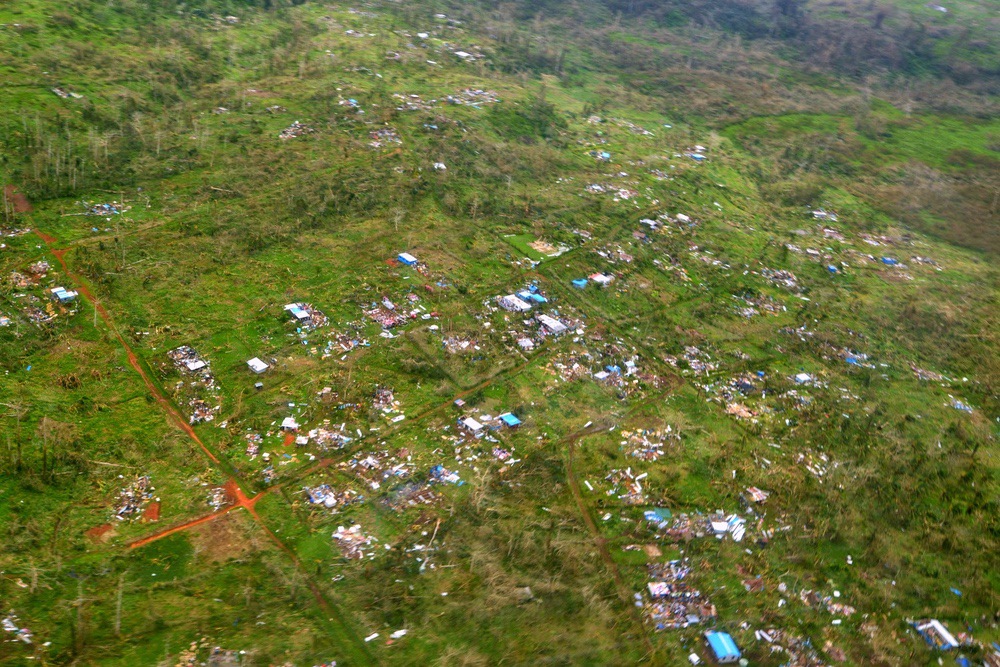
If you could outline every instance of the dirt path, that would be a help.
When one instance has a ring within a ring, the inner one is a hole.
[[[239,505],[230,505],[218,511],[162,530],[158,532],[132,542],[128,544],[129,549],[136,549],[147,545],[158,540],[188,529],[214,520],[222,516],[239,507]]]
[[[212,453],[196,434],[191,426],[154,383],[140,363],[138,357],[120,333],[105,308],[94,296],[82,279],[69,270],[64,258],[66,249],[51,250],[67,276],[73,281],[80,293],[98,312],[102,320],[117,339],[126,353],[130,365],[139,374],[148,390],[174,423],[190,437],[201,449],[206,456],[215,464],[220,464],[220,460]],[[54,238],[36,230],[36,234],[49,245],[55,242]]]
[[[8,203],[12,206],[15,213],[29,213],[33,211],[33,206],[24,194],[17,191],[14,185],[7,184],[4,188],[4,195]]]
[[[69,270],[64,257],[67,248],[58,249],[53,247],[58,243],[57,239],[36,229],[35,234],[44,241],[78,291],[96,310],[107,327],[114,335],[125,352],[131,366],[141,377],[147,389],[172,422],[197,444],[205,456],[227,476],[226,489],[235,502],[223,510],[159,532],[130,544],[132,550],[167,536],[210,521],[237,508],[244,508],[259,526],[302,574],[317,604],[325,613],[325,623],[331,635],[340,640],[346,653],[350,655],[352,664],[375,664],[375,660],[356,633],[352,630],[341,613],[330,603],[305,569],[296,553],[276,535],[257,513],[255,505],[264,493],[249,498],[242,489],[236,477],[202,441],[185,418],[152,380],[135,352],[120,333],[109,313],[95,297],[83,279]]]
[[[607,540],[600,532],[584,501],[575,472],[573,462],[576,442],[584,437],[610,430],[611,426],[605,424],[578,431],[564,437],[558,443],[567,445],[567,481],[578,508],[588,529],[591,533],[601,558],[612,575],[619,597],[630,611],[630,615],[638,628],[648,655],[653,656],[654,648],[649,638],[646,627],[640,615],[633,604],[632,593],[626,585],[617,564],[612,557],[607,545]]]

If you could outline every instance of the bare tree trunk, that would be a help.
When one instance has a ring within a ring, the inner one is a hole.
[[[116,636],[120,636],[121,632],[121,616],[123,600],[124,583],[126,572],[122,572],[119,577],[116,601],[116,608],[114,626],[114,632]]]

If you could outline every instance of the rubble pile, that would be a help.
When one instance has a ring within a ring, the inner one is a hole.
[[[773,283],[786,288],[794,292],[800,291],[800,286],[794,273],[786,270],[765,268],[761,270],[761,275]]]
[[[455,336],[448,336],[442,339],[442,345],[445,350],[451,354],[461,353],[479,349],[480,347],[476,341],[472,339]]]
[[[680,433],[675,431],[668,425],[665,429],[626,431],[620,432],[624,439],[620,441],[621,447],[625,454],[646,461],[655,461],[662,457],[668,440],[680,441]]]
[[[610,120],[615,124],[626,129],[634,134],[642,136],[654,136],[654,133],[645,129],[638,125],[629,121],[615,118]]]
[[[639,197],[639,191],[625,187],[605,184],[591,184],[585,187],[586,192],[594,194],[608,194],[612,196],[613,201],[626,201],[635,199]]]
[[[773,654],[784,654],[781,658],[783,667],[830,667],[827,663],[820,658],[812,644],[808,638],[793,635],[784,630],[772,628],[765,630],[756,630],[754,634],[757,640],[768,644],[769,651]]]
[[[315,444],[319,448],[324,451],[340,449],[350,443],[354,439],[344,434],[345,423],[343,423],[337,428],[330,428],[330,420],[324,420],[323,425],[309,431],[307,435],[308,441]]]
[[[383,414],[384,417],[392,422],[402,421],[404,417],[401,411],[401,405],[399,401],[395,399],[394,394],[392,390],[384,387],[376,387],[372,400],[372,409]]]
[[[24,314],[30,321],[36,324],[42,324],[47,323],[53,320],[57,317],[52,303],[47,303],[45,310],[35,305],[29,305],[24,308]],[[37,302],[37,296],[33,299]]]
[[[692,515],[682,513],[671,521],[660,521],[651,527],[665,538],[673,542],[687,541],[712,536],[722,540],[728,535],[734,542],[741,542],[746,535],[747,525],[746,520],[736,514],[726,515],[721,509],[709,515],[698,514]],[[765,541],[774,531],[764,531],[762,519],[757,522],[756,529]]]
[[[643,617],[658,630],[686,628],[717,617],[716,607],[696,589],[690,586],[687,580],[692,571],[688,559],[671,561],[667,563],[655,563],[648,566],[649,581],[646,586],[649,600],[644,603],[640,602],[641,595],[637,593],[637,603],[643,607]]]
[[[325,359],[338,354],[345,354],[360,346],[365,347],[370,345],[369,341],[360,335],[359,330],[361,323],[351,323],[346,331],[332,331],[327,334],[328,338],[327,343],[323,350],[321,359]]]
[[[423,100],[420,95],[412,94],[406,95],[394,93],[392,97],[399,101],[396,110],[401,111],[416,111],[433,109],[438,104],[436,99],[427,101]]]
[[[187,404],[190,409],[189,423],[194,424],[212,421],[215,417],[215,413],[221,410],[221,405],[212,406],[202,398],[194,397],[189,400]]]
[[[461,485],[463,484],[458,474],[448,469],[441,465],[434,465],[429,471],[429,481],[432,483],[448,483]]]
[[[215,487],[210,490],[207,500],[207,504],[215,510],[218,510],[225,506],[231,504],[231,499],[227,491],[224,487]]]
[[[341,468],[351,472],[373,490],[378,490],[385,481],[396,479],[404,479],[411,476],[414,466],[407,460],[401,460],[409,456],[392,456],[387,450],[378,450],[380,451],[359,452],[348,461],[340,464]]]
[[[43,260],[33,263],[28,266],[28,272],[38,279],[44,278],[51,267],[47,261]]]
[[[742,294],[740,295],[733,295],[733,298],[745,305],[737,305],[735,309],[740,316],[748,319],[763,313],[771,315],[777,315],[786,311],[786,307],[771,297],[763,294]]]
[[[499,95],[492,91],[466,88],[453,95],[447,95],[444,99],[447,103],[459,105],[465,105],[477,108],[481,106],[495,103],[500,101]]]
[[[950,395],[949,396],[949,403],[951,407],[955,409],[969,414],[973,413],[974,409],[972,406]]]
[[[155,490],[148,476],[140,476],[130,484],[120,490],[113,509],[113,516],[118,520],[133,520],[139,517],[152,499]]]
[[[261,435],[253,432],[249,432],[244,435],[247,442],[245,453],[251,460],[255,459],[259,452],[263,439]]]
[[[67,99],[71,98],[76,99],[80,99],[84,97],[83,95],[78,93],[66,90],[60,87],[55,87],[51,89],[54,94],[63,99]]]
[[[12,611],[0,621],[0,626],[6,633],[14,633],[15,639],[27,644],[32,644],[32,634],[31,630],[25,627],[20,627],[18,617]]]
[[[117,201],[113,201],[108,203],[94,204],[87,202],[78,202],[86,208],[85,215],[100,216],[104,217],[112,215],[119,215],[131,210],[131,207]]]
[[[622,263],[632,263],[634,259],[634,255],[626,252],[620,244],[613,245],[608,243],[607,245],[594,249],[594,252],[611,264]]]
[[[381,305],[375,305],[371,308],[365,311],[365,315],[380,325],[385,329],[391,329],[407,322],[409,318],[404,314],[396,310],[394,304],[392,309],[388,308],[384,303]]]
[[[718,364],[712,361],[710,355],[696,347],[692,346],[685,346],[683,353],[679,356],[665,355],[663,359],[667,363],[674,367],[678,367],[682,368],[682,373],[692,372],[701,375],[706,375],[717,370]],[[682,360],[687,367],[686,369],[679,365]]]
[[[293,123],[281,131],[278,138],[285,140],[304,136],[316,132],[313,128],[305,125],[298,121],[294,121]]]
[[[614,469],[604,478],[612,486],[605,494],[609,496],[615,496],[626,505],[634,506],[643,504],[647,502],[647,498],[641,484],[641,480],[647,477],[649,473],[643,473],[636,475],[630,467],[624,469]]]
[[[364,496],[359,495],[356,491],[349,489],[338,491],[334,489],[328,484],[323,484],[313,487],[304,487],[303,490],[309,502],[333,510],[346,507],[350,505],[360,503],[364,501]]]
[[[593,358],[587,351],[580,354],[564,353],[554,357],[545,367],[546,372],[555,376],[564,382],[568,382],[592,376],[589,366]]]
[[[727,263],[715,257],[713,252],[700,247],[695,244],[691,244],[688,249],[689,256],[699,261],[712,267],[727,271],[731,270],[732,267]]]
[[[799,599],[807,606],[811,608],[825,608],[830,614],[835,615],[849,617],[856,612],[856,608],[837,601],[840,596],[839,591],[834,591],[832,595],[823,595],[816,591],[805,589],[799,592]]]
[[[32,230],[29,228],[0,227],[0,237],[12,238],[30,233]]]
[[[15,289],[25,289],[30,287],[35,284],[35,280],[31,277],[16,271],[12,271],[9,277],[10,283]]]
[[[373,148],[381,148],[393,144],[402,144],[402,141],[395,129],[386,127],[369,133],[370,140],[369,146]]]
[[[361,559],[367,556],[370,558],[374,557],[374,545],[379,541],[374,537],[363,533],[360,524],[356,524],[347,529],[340,525],[332,536],[344,557],[351,559]],[[367,554],[365,549],[372,549]]]

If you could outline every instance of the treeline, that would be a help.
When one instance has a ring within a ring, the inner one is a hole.
[[[486,10],[493,23],[492,31],[504,46],[506,67],[519,65],[531,70],[560,73],[564,70],[567,46],[591,52],[589,64],[600,67],[610,65],[630,71],[643,71],[663,65],[654,57],[659,47],[642,49],[638,58],[635,49],[622,48],[623,41],[608,40],[608,32],[626,32],[631,46],[650,40],[666,46],[673,44],[688,47],[697,45],[683,43],[687,38],[704,39],[689,30],[712,31],[750,41],[765,41],[775,49],[794,48],[794,63],[860,79],[875,74],[946,78],[977,93],[996,94],[1000,89],[1000,58],[996,57],[997,45],[989,41],[969,39],[969,26],[929,21],[887,3],[849,1],[837,4],[836,10],[803,0],[586,0],[569,4],[560,0],[516,1],[497,8],[488,2]],[[945,40],[952,44],[948,49],[937,48]],[[533,39],[541,30],[546,39]]]

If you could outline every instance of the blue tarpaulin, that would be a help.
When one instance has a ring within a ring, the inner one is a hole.
[[[506,425],[510,427],[514,427],[518,426],[522,423],[516,416],[511,413],[506,413],[499,416],[499,417]]]
[[[722,664],[736,662],[741,656],[740,652],[732,638],[728,633],[711,631],[704,633],[717,662]]]

